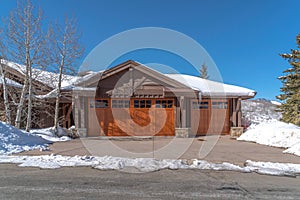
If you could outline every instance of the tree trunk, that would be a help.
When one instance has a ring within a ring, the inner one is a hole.
[[[54,126],[55,131],[56,135],[58,133],[59,119],[59,105],[60,101],[61,89],[62,76],[64,64],[65,57],[63,56],[62,55],[61,60],[62,58],[59,70],[59,78],[57,88],[56,100],[55,109]]]
[[[25,76],[24,84],[22,90],[20,99],[17,109],[16,117],[15,122],[15,127],[19,129],[21,124],[21,120],[22,112],[24,105],[25,99],[25,95],[27,91],[28,85],[28,71]]]
[[[3,90],[3,94],[5,110],[5,115],[6,123],[9,124],[11,123],[11,111],[10,109],[8,97],[6,84],[6,80],[4,72],[2,63],[2,59],[0,57],[0,73],[2,84]]]
[[[29,69],[29,73],[28,82],[29,86],[28,89],[28,107],[27,120],[26,127],[25,131],[29,132],[31,127],[31,123],[32,111],[32,70],[30,65]]]

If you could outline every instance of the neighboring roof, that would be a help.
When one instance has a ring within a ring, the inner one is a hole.
[[[46,71],[39,69],[33,68],[33,70],[32,72],[34,80],[38,81],[52,88],[55,88],[58,82],[58,80],[59,74],[52,72]],[[62,87],[64,87],[70,85],[71,85],[79,79],[80,77],[68,75],[63,75],[62,82]],[[23,75],[25,75],[25,67],[26,66],[15,63],[7,61],[5,61],[4,64],[13,69],[17,71]]]
[[[5,78],[6,82],[6,85],[14,87],[22,88],[23,86],[20,84],[8,78]],[[1,77],[0,80],[0,85],[3,84],[2,79]]]
[[[235,96],[247,98],[251,98],[255,96],[256,92],[253,90],[233,85],[226,84],[197,77],[189,75],[175,74],[164,74],[167,76],[186,85],[191,88],[195,90],[198,90],[204,96]]]

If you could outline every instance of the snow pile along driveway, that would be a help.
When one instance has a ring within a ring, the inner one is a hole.
[[[245,166],[241,167],[230,163],[213,163],[202,160],[185,160],[167,159],[159,160],[151,158],[126,158],[106,156],[102,157],[86,156],[75,156],[71,157],[69,156],[53,155],[31,156],[8,156],[2,155],[0,158],[0,163],[12,163],[19,164],[20,167],[36,167],[44,169],[55,169],[63,167],[93,167],[94,169],[105,170],[118,170],[135,169],[141,172],[151,172],[166,169],[176,170],[179,169],[196,169],[201,170],[234,171],[247,173],[254,172],[261,174],[275,175],[280,176],[296,176],[300,174],[300,164],[277,163],[263,162],[246,161]]]
[[[56,135],[53,127],[49,127],[51,128],[38,129],[34,129],[30,131],[30,133],[41,137],[48,141],[55,142],[67,141],[71,140],[71,139],[64,130],[60,127],[58,127],[58,134]]]
[[[23,151],[27,151],[35,149],[43,149],[47,148],[48,144],[49,144],[53,143],[49,141],[42,138],[38,136],[33,135],[24,131],[18,129],[12,126],[6,124],[0,121],[0,154],[9,154],[18,153]]]
[[[278,121],[273,121],[271,122],[263,122],[257,125],[250,126],[248,130],[237,139],[238,140],[254,142],[260,144],[277,147],[288,148],[283,153],[289,153],[294,154],[300,156],[300,127],[293,124],[290,124]]]

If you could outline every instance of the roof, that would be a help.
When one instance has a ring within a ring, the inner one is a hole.
[[[182,88],[186,87],[200,92],[202,96],[219,97],[227,96],[228,97],[241,97],[244,99],[252,98],[256,95],[256,91],[246,88],[238,86],[223,83],[209,80],[194,76],[189,75],[177,74],[163,74],[144,65],[132,60],[127,61],[122,63],[116,66],[103,71],[91,73],[91,72],[87,75],[77,80],[77,83],[83,83],[81,82],[87,83],[93,80],[98,82],[99,78],[105,78],[113,75],[118,72],[126,69],[132,66],[136,69],[141,70],[145,73],[150,74],[154,74],[156,78],[160,77],[164,80],[170,82],[173,86]],[[75,84],[78,85],[83,86],[83,84]]]
[[[163,74],[144,65],[134,61],[130,60],[118,65],[114,67],[104,71],[94,72],[90,71],[85,73],[84,76],[77,76],[63,75],[62,86],[62,90],[92,90],[88,88],[95,90],[93,83],[101,78],[113,75],[116,71],[124,70],[129,67],[132,66],[148,74],[154,74],[155,78],[161,77],[165,81],[169,82],[173,86],[182,88],[183,87],[190,88],[201,93],[201,95],[213,97],[215,96],[242,97],[243,99],[252,98],[256,95],[256,91],[242,87],[209,80],[194,76],[189,75],[177,74]],[[45,71],[38,69],[33,69],[33,73],[36,77],[34,79],[54,89],[48,94],[44,95],[40,95],[41,98],[49,98],[54,97],[56,93],[55,89],[57,84],[58,78],[59,75],[53,72]],[[16,70],[24,75],[25,70],[25,66],[21,65],[11,62],[6,62],[6,65]],[[8,83],[15,84],[15,86],[21,86],[20,84],[16,83],[12,80],[8,80]]]
[[[59,74],[52,72],[47,71],[39,69],[33,68],[32,71],[33,76],[34,80],[38,81],[52,88],[54,88],[56,87],[58,82]],[[71,85],[79,79],[81,77],[68,75],[63,75],[62,82],[62,87],[68,86]],[[4,64],[13,69],[17,71],[23,75],[25,75],[25,68],[27,68],[23,65],[18,64],[13,62],[5,61]]]
[[[5,78],[6,82],[6,85],[18,88],[22,88],[23,86],[20,84],[8,78]],[[0,85],[3,84],[2,79],[1,77],[0,80]]]
[[[198,90],[204,96],[235,96],[252,98],[256,95],[256,91],[249,89],[233,85],[226,84],[219,82],[209,80],[194,76],[189,75],[175,74],[164,74],[167,76],[174,79],[175,80],[180,82],[195,90]]]

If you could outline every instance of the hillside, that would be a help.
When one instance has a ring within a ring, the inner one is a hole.
[[[256,99],[254,100],[246,100],[242,101],[242,108],[243,120],[249,123],[254,124],[258,124],[261,122],[266,122],[276,120],[280,120],[281,116],[281,113],[277,112],[276,111],[277,105],[280,104],[279,102],[267,100],[268,99]]]

